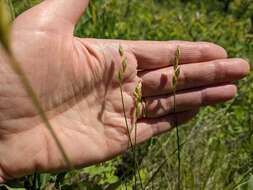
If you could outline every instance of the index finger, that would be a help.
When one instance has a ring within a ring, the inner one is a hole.
[[[180,41],[160,42],[154,41],[156,42],[141,41],[129,42],[128,40],[127,45],[136,57],[138,61],[138,68],[145,70],[156,69],[168,66],[173,65],[175,60],[175,56],[177,48],[179,48],[181,53],[180,58],[180,64],[194,63],[199,62],[204,62],[219,59],[223,59],[227,58],[227,54],[225,50],[221,47],[215,44],[206,42],[192,42]]]
[[[177,41],[140,41],[118,40],[96,39],[82,39],[90,42],[99,42],[100,44],[107,45],[117,48],[121,45],[124,49],[134,54],[138,62],[138,69],[143,70],[148,70],[157,69],[169,66],[174,64],[176,51],[178,47],[181,53],[180,58],[180,64],[194,63],[198,62],[205,62],[214,60],[219,59],[223,59],[227,58],[227,54],[225,50],[221,47],[215,44],[207,42],[199,42]]]

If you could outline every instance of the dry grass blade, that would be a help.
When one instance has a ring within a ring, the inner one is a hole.
[[[54,131],[41,105],[37,96],[23,70],[13,54],[10,47],[10,14],[8,10],[8,7],[4,1],[5,0],[0,0],[0,41],[6,53],[9,57],[10,61],[9,62],[11,67],[18,76],[21,82],[29,97],[31,98],[32,102],[37,110],[39,115],[47,128],[52,136],[63,157],[66,164],[68,168],[72,169],[73,167],[71,162],[58,138],[56,133]]]

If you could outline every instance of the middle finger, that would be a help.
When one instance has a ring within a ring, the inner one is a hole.
[[[215,85],[222,83],[229,83],[236,80],[240,79],[247,75],[249,71],[249,65],[244,59],[223,59],[200,63],[186,64],[180,66],[181,73],[179,77],[177,86],[177,90],[185,90],[195,88],[208,86]],[[143,92],[143,97],[156,96],[168,94],[171,94],[173,90],[172,87],[173,67],[168,67],[164,68],[150,71],[141,71],[137,74],[142,78]]]

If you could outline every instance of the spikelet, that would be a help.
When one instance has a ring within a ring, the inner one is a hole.
[[[123,47],[120,45],[119,48],[119,54],[121,58],[121,68],[119,72],[118,71],[118,75],[117,79],[118,77],[118,82],[119,82],[121,86],[123,82],[124,75],[126,71],[128,63],[128,60],[126,56],[125,55]]]
[[[135,104],[136,110],[136,118],[138,118],[142,117],[142,111],[143,113],[142,108],[142,85],[141,81],[139,81],[136,87],[134,92],[135,102],[136,106]]]
[[[179,67],[180,61],[181,52],[179,48],[179,46],[176,51],[175,58],[175,62],[173,66],[174,72],[172,83],[172,88],[175,93],[177,87],[178,79],[180,75],[180,65]]]

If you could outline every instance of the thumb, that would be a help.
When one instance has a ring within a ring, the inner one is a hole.
[[[87,7],[89,3],[89,0],[44,0],[43,2],[27,11],[19,18],[18,18],[16,22],[20,21],[24,24],[22,21],[32,21],[33,28],[37,26],[38,27],[45,29],[55,30],[59,30],[60,31],[68,29],[73,31],[76,23],[77,23],[79,19],[82,15]],[[25,22],[25,23],[29,23],[30,22]]]
[[[89,2],[89,0],[60,0],[62,1],[56,0],[47,0],[45,1],[47,4],[47,11],[52,13],[53,14],[57,17],[59,17],[63,18],[67,21],[68,21],[73,25],[77,24],[76,23],[84,12],[84,11],[87,7]]]

